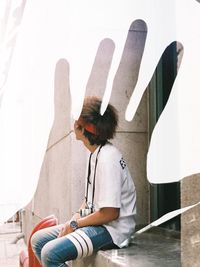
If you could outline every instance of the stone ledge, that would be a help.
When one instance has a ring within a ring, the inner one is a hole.
[[[152,230],[145,233],[139,235],[132,240],[131,245],[127,248],[117,250],[99,251],[96,255],[80,260],[74,261],[71,266],[76,267],[125,267],[123,266],[130,267],[181,267],[180,238],[180,234],[176,232],[162,229],[160,228],[153,228]]]

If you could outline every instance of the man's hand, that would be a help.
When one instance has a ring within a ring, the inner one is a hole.
[[[58,237],[62,237],[68,234],[73,232],[73,230],[70,226],[70,222],[69,221],[67,222],[63,225],[63,227],[60,232],[58,236]]]

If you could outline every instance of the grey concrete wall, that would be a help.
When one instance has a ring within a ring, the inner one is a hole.
[[[200,207],[199,205],[195,207],[182,214],[181,221],[181,240],[182,262],[182,267],[196,267],[200,266],[200,211]],[[181,201],[182,207],[190,206],[199,202],[200,200],[200,174],[199,174],[184,178],[181,183]]]
[[[69,68],[67,60],[60,60],[56,66],[55,75],[55,118],[49,138],[48,147],[41,170],[38,187],[33,200],[25,209],[23,217],[23,229],[27,238],[33,226],[42,218],[52,213],[56,215],[60,222],[64,222],[71,217],[72,212],[77,210],[84,196],[84,181],[86,160],[88,153],[81,143],[76,141],[74,137],[74,133],[70,132],[72,128],[73,123],[70,118],[70,113],[71,101],[69,91]],[[147,111],[148,99],[147,94],[144,95],[135,117],[131,122],[125,121],[125,111],[132,92],[137,80],[140,63],[144,47],[146,35],[146,29],[144,23],[137,21],[132,25],[128,33],[123,55],[114,82],[111,98],[111,102],[119,111],[120,122],[116,137],[113,142],[122,152],[132,174],[136,185],[137,195],[138,224],[144,224],[148,222],[149,206],[149,189],[146,177],[146,157],[148,142],[148,116]],[[114,49],[114,43],[108,39],[104,39],[100,45],[88,81],[86,95],[90,95],[103,96],[107,77]]]

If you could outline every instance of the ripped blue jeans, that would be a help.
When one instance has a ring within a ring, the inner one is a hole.
[[[104,226],[91,226],[85,227],[78,229],[72,233],[62,237],[57,238],[58,235],[63,225],[58,225],[52,227],[46,228],[38,231],[32,236],[31,241],[33,251],[39,261],[43,267],[59,267],[68,266],[66,262],[76,259],[88,256],[97,251],[101,249],[107,249],[118,248],[113,242],[112,238],[107,230]]]

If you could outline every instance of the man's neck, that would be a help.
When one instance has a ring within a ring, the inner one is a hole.
[[[84,144],[88,150],[92,153],[96,150],[99,145],[94,144],[94,145],[89,144],[91,143],[84,143]]]

